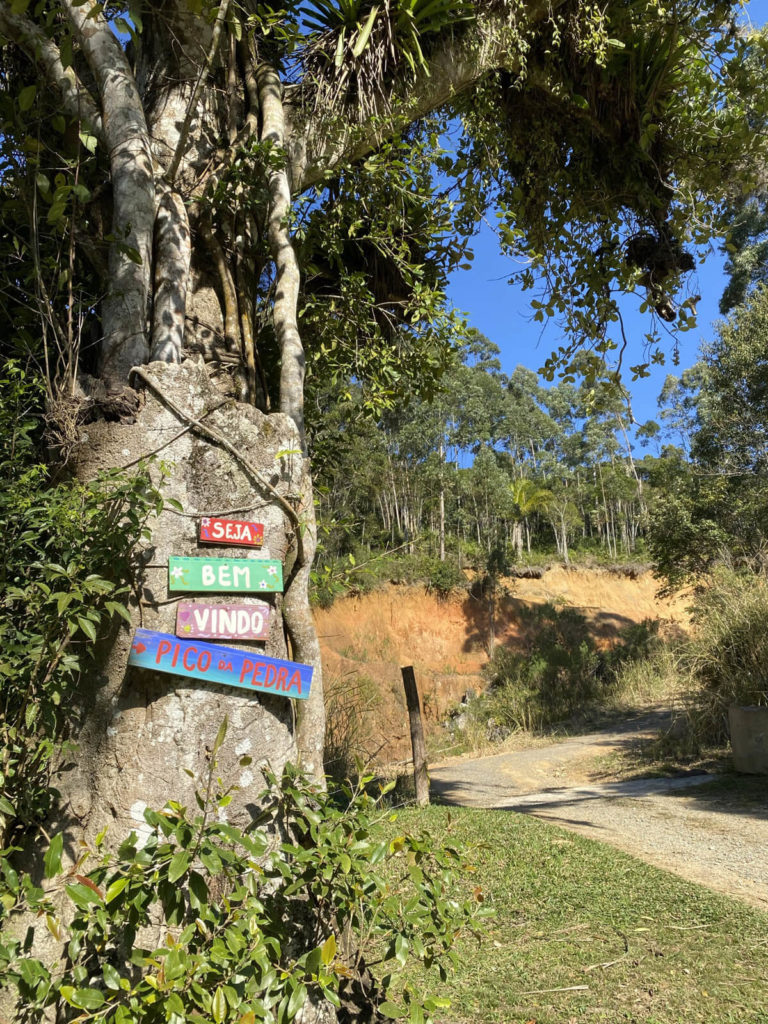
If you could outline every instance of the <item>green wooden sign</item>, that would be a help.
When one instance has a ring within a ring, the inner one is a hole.
[[[254,593],[281,592],[283,588],[282,565],[280,561],[264,559],[189,557],[169,556],[169,591],[193,591]]]

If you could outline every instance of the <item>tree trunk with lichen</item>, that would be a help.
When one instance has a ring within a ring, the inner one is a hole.
[[[189,797],[188,771],[197,772],[225,713],[234,723],[235,748],[248,745],[275,765],[296,757],[310,774],[321,779],[324,720],[320,651],[308,600],[309,576],[317,539],[304,422],[304,354],[297,316],[300,275],[291,235],[292,199],[348,161],[360,158],[403,125],[396,108],[413,121],[471,86],[494,66],[518,67],[504,11],[489,12],[484,30],[440,45],[407,88],[393,80],[390,96],[378,95],[366,121],[350,111],[351,121],[284,82],[270,60],[269,32],[250,25],[228,0],[201,12],[184,0],[142,6],[140,32],[124,49],[96,0],[62,0],[59,19],[45,23],[37,11],[0,0],[0,33],[32,63],[69,115],[103,152],[109,180],[95,239],[109,254],[100,310],[99,379],[82,384],[104,411],[104,419],[88,425],[81,438],[78,472],[86,476],[100,468],[118,467],[156,449],[174,467],[166,491],[181,503],[183,516],[167,510],[155,526],[151,550],[138,553],[141,569],[132,623],[173,633],[173,609],[164,586],[168,555],[194,552],[194,516],[240,509],[265,521],[270,554],[286,562],[286,593],[278,599],[268,650],[314,666],[310,699],[298,709],[286,701],[204,689],[190,679],[181,682],[126,669],[130,634],[121,632],[105,659],[103,672],[85,686],[90,711],[80,736],[80,766],[60,783],[63,801],[59,825],[91,836],[109,821],[118,834],[136,823],[139,805]],[[231,448],[217,445],[186,421],[203,416],[230,432]],[[256,293],[271,281],[271,323],[256,323]],[[280,359],[279,385],[261,356],[265,326]],[[254,781],[241,779],[232,763],[246,804],[252,797]],[[549,7],[532,3],[530,18],[542,17]],[[134,371],[151,359],[149,376]],[[279,413],[270,413],[270,389]]]
[[[105,652],[102,669],[83,684],[85,715],[76,766],[55,780],[63,799],[53,827],[66,831],[73,856],[79,836],[93,837],[107,824],[116,841],[143,824],[143,806],[162,806],[168,798],[194,803],[194,787],[224,716],[230,721],[228,748],[223,751],[222,776],[239,787],[230,812],[241,819],[260,792],[259,762],[279,770],[290,759],[322,781],[324,724],[322,665],[307,592],[315,544],[314,504],[303,418],[304,356],[296,318],[299,273],[289,231],[291,190],[285,165],[285,121],[279,76],[257,60],[253,41],[237,40],[226,0],[210,23],[179,0],[171,0],[145,13],[141,44],[131,60],[95,5],[64,0],[62,7],[72,38],[84,56],[92,83],[91,94],[50,48],[32,18],[0,3],[0,29],[42,62],[50,80],[109,154],[112,220],[107,289],[101,307],[100,379],[81,382],[106,410],[105,418],[87,425],[80,439],[76,470],[83,479],[153,453],[173,467],[162,491],[184,510],[166,509],[152,527],[152,539],[138,555],[132,625],[174,634],[176,608],[167,591],[168,556],[197,554],[196,519],[207,514],[252,518],[265,524],[264,555],[284,564],[285,594],[276,596],[266,654],[313,665],[311,696],[304,704],[127,668],[132,630],[123,628]],[[278,413],[271,413],[253,306],[257,284],[271,256],[274,267],[273,330],[282,355]],[[212,198],[236,146],[252,142],[271,147],[272,156],[264,175],[265,204],[258,208],[238,185],[223,187],[223,197]],[[225,448],[190,424],[195,419],[223,434],[229,444]],[[248,751],[255,765],[243,771],[237,759]],[[150,359],[148,371],[134,372]]]

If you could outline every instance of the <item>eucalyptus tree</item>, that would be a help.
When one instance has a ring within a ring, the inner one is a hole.
[[[768,520],[765,513],[768,465],[768,350],[765,345],[768,322],[768,288],[761,283],[718,326],[714,340],[702,346],[700,362],[674,387],[668,386],[665,393],[681,405],[690,426],[690,463],[671,489],[674,505],[659,502],[653,512],[652,548],[660,570],[671,582],[680,582],[704,572],[719,561],[764,571]]]
[[[344,397],[359,384],[365,410],[377,416],[417,387],[428,395],[448,363],[457,321],[442,301],[445,274],[470,259],[468,239],[491,203],[497,208],[501,247],[523,261],[525,285],[540,283],[535,316],[560,315],[572,337],[547,369],[570,365],[575,345],[610,350],[616,289],[646,285],[655,307],[667,310],[694,247],[715,229],[724,187],[742,173],[745,151],[759,148],[760,138],[746,132],[740,96],[760,81],[741,58],[748,41],[734,36],[734,8],[720,0],[567,2],[536,0],[398,0],[323,0],[281,7],[258,0],[51,0],[0,0],[2,136],[4,352],[32,350],[48,376],[50,421],[83,474],[157,451],[176,467],[168,489],[183,511],[167,509],[140,556],[133,619],[170,633],[172,607],[164,602],[162,570],[169,554],[195,551],[194,515],[245,508],[265,517],[272,555],[286,561],[286,592],[278,604],[267,650],[315,665],[309,704],[295,722],[287,700],[226,695],[125,671],[131,637],[119,633],[97,678],[86,680],[79,770],[61,781],[63,829],[92,835],[109,821],[125,832],[145,802],[161,804],[168,795],[188,804],[225,712],[239,734],[238,746],[280,763],[300,752],[306,769],[321,773],[323,720],[319,649],[306,595],[316,536],[306,432],[324,417],[323,385]],[[229,813],[243,816],[257,784],[232,757],[226,766],[240,782]]]

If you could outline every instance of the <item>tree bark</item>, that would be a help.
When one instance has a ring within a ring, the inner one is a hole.
[[[191,237],[186,207],[181,197],[165,187],[159,204],[155,225],[154,294],[152,344],[149,358],[154,361],[181,362],[184,339],[187,302],[187,290],[191,261]]]
[[[46,81],[56,92],[68,117],[83,121],[96,137],[103,138],[103,127],[101,113],[93,99],[71,66],[64,68],[58,47],[41,29],[24,15],[16,13],[5,2],[0,5],[0,31],[16,43],[41,70]]]
[[[84,724],[78,739],[77,765],[54,782],[62,795],[59,820],[53,824],[75,842],[79,833],[91,838],[107,823],[113,841],[119,841],[132,829],[142,830],[144,806],[162,807],[169,797],[194,808],[196,779],[207,769],[207,755],[225,714],[230,721],[229,738],[221,753],[219,775],[238,787],[227,811],[230,821],[245,824],[263,786],[258,766],[268,763],[279,773],[285,761],[297,759],[291,701],[262,690],[251,692],[126,666],[133,632],[123,627],[105,652],[102,667],[83,681]],[[134,386],[145,390],[145,401],[134,424],[99,422],[88,425],[89,443],[84,445],[77,473],[89,479],[99,467],[125,464],[159,448],[162,459],[176,467],[163,487],[166,509],[150,524],[151,539],[138,556],[139,571],[132,610],[133,625],[174,635],[177,600],[168,596],[168,556],[199,554],[197,527],[200,516],[237,514],[264,523],[265,544],[260,554],[289,563],[296,540],[295,524],[275,497],[249,469],[249,465],[273,467],[276,490],[285,502],[303,485],[300,463],[279,453],[297,445],[296,429],[288,416],[264,416],[251,406],[233,402],[225,379],[213,377],[203,365],[188,360],[181,365],[153,363],[144,371],[151,387],[134,378]],[[287,654],[281,618],[282,598],[275,594],[266,654],[284,659]],[[189,426],[192,417],[226,437],[229,447],[219,445]],[[233,556],[232,548],[209,548],[207,554]],[[238,759],[250,754],[255,764],[244,771]],[[182,514],[166,503],[171,497],[181,504]]]
[[[303,472],[301,520],[303,528],[303,558],[291,575],[284,602],[284,619],[294,658],[315,665],[315,676],[309,700],[299,711],[297,740],[301,766],[306,772],[320,781],[324,780],[323,754],[325,719],[320,648],[309,601],[310,574],[316,548],[316,524],[304,421],[304,391],[305,355],[298,328],[297,311],[300,278],[298,263],[290,235],[291,192],[284,161],[285,129],[281,82],[275,70],[264,64],[256,72],[262,120],[261,140],[269,143],[282,159],[273,163],[268,175],[269,202],[268,221],[268,236],[276,273],[273,312],[274,327],[281,354],[280,411],[292,419],[298,431]]]
[[[298,264],[290,236],[291,191],[284,162],[284,153],[286,138],[282,94],[282,84],[275,70],[263,64],[258,70],[257,76],[262,117],[261,140],[270,143],[281,159],[280,166],[273,166],[268,175],[269,200],[268,231],[270,247],[276,270],[275,293],[273,316],[276,334],[281,353],[280,410],[290,416],[296,424],[302,441],[302,451],[306,456],[306,444],[304,420],[304,391],[305,355],[298,328],[297,311],[300,277]]]
[[[97,83],[102,110],[104,142],[109,154],[113,199],[112,243],[109,250],[108,267],[110,279],[108,290],[102,304],[102,375],[109,384],[124,385],[133,366],[145,363],[148,357],[147,321],[152,275],[152,243],[155,212],[155,184],[149,136],[142,103],[127,57],[103,16],[92,2],[75,7],[72,0],[62,0],[63,7],[82,46],[85,57]]]

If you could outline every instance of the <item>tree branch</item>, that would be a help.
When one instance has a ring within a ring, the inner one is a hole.
[[[128,60],[118,41],[93,1],[75,6],[72,0],[61,0],[63,9],[78,37],[87,61],[95,77],[101,100],[104,142],[109,152],[113,199],[112,242],[109,253],[109,288],[102,307],[103,344],[102,353],[102,376],[109,382],[124,385],[131,367],[146,361],[150,350],[147,341],[147,318],[152,266],[152,242],[155,212],[155,186],[149,136],[142,104]]]
[[[20,47],[41,70],[47,83],[57,92],[67,116],[84,121],[95,136],[101,139],[103,134],[102,118],[96,103],[78,78],[72,67],[64,68],[58,47],[41,29],[24,15],[13,13],[5,1],[0,6],[0,31]]]
[[[445,42],[432,56],[427,68],[419,69],[407,85],[397,84],[386,93],[371,99],[373,113],[366,117],[366,124],[356,124],[340,110],[330,110],[325,117],[318,111],[307,117],[302,101],[304,94],[301,86],[290,92],[286,101],[286,115],[290,173],[294,192],[300,192],[320,182],[327,173],[344,161],[356,161],[373,150],[405,124],[410,123],[444,106],[476,85],[492,71],[499,69],[520,73],[525,68],[527,43],[526,37],[537,24],[550,16],[565,0],[530,0],[518,25],[513,13],[503,5],[482,14],[482,24],[475,24]]]
[[[208,219],[204,218],[201,223],[201,230],[203,238],[213,259],[218,275],[221,288],[223,303],[225,342],[228,352],[241,352],[240,337],[240,325],[237,294],[233,276],[231,272],[221,244],[215,235]]]
[[[153,324],[150,361],[181,362],[186,316],[186,299],[191,259],[191,239],[188,215],[183,201],[177,193],[165,188],[161,197],[155,222],[155,254]]]
[[[292,417],[299,431],[303,451],[306,456],[306,438],[304,420],[304,391],[305,355],[298,328],[297,310],[300,276],[298,263],[289,232],[288,222],[291,209],[291,192],[284,158],[279,162],[271,162],[268,174],[269,201],[268,234],[271,253],[276,267],[275,297],[273,311],[275,332],[281,352],[280,411]],[[262,122],[261,141],[271,143],[276,156],[284,154],[285,138],[285,125],[282,98],[282,87],[277,71],[263,64],[257,72]]]

